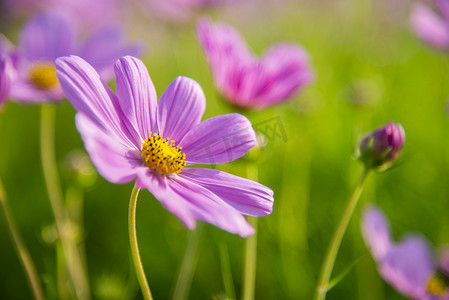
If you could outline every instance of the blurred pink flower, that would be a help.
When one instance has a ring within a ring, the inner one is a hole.
[[[273,105],[288,100],[313,81],[314,76],[309,63],[309,57],[306,51],[297,44],[278,44],[266,50],[260,58],[256,57],[248,48],[245,42],[238,32],[228,24],[222,23],[213,24],[207,19],[200,19],[197,24],[197,35],[209,66],[212,71],[216,88],[228,101],[240,107],[258,109]]]
[[[225,230],[245,237],[255,232],[242,215],[263,216],[271,213],[273,202],[273,192],[268,188],[256,182],[216,170],[186,167],[195,164],[214,164],[230,162],[246,154],[255,145],[255,133],[246,117],[239,114],[229,114],[214,117],[201,122],[206,104],[205,96],[200,86],[194,80],[184,77],[178,77],[170,84],[157,103],[156,91],[145,66],[139,59],[131,57],[123,57],[116,62],[117,94],[111,91],[103,82],[93,67],[79,57],[62,57],[56,61],[58,78],[68,99],[78,112],[76,116],[76,124],[94,165],[102,176],[113,183],[125,183],[137,178],[137,187],[148,189],[165,207],[183,221],[189,229],[194,228],[196,219],[213,224]]]
[[[445,0],[433,0],[434,8],[433,8],[423,3],[415,3],[412,10],[411,17],[411,25],[417,36],[425,42],[434,47],[443,50],[449,50],[449,1]]]
[[[50,9],[72,14],[75,21],[84,26],[89,28],[107,25],[117,20],[120,16],[124,7],[122,5],[122,1],[118,0],[36,0],[5,0],[5,8],[11,13],[15,15],[25,15],[25,16],[42,11],[46,11]]]
[[[91,34],[84,44],[77,40],[77,28],[70,17],[71,16],[53,12],[40,13],[28,20],[21,31],[19,45],[16,52],[17,57],[14,63],[18,74],[11,87],[10,98],[20,102],[30,102],[57,101],[63,99],[64,95],[58,83],[56,76],[55,59],[61,56],[73,54],[79,55],[88,61],[108,80],[114,75],[112,65],[116,59],[127,54],[136,55],[141,52],[140,46],[134,45],[125,45],[120,30],[114,27],[101,28]]]
[[[417,233],[409,234],[396,243],[392,240],[391,233],[390,224],[381,210],[374,205],[370,205],[364,211],[362,218],[362,231],[366,244],[371,251],[374,259],[377,262],[380,275],[397,290],[404,295],[411,298],[421,300],[449,300],[449,289],[448,285],[449,279],[449,271],[448,264],[444,260],[448,258],[449,252],[446,250],[442,257],[441,263],[437,264],[433,256],[432,250],[426,238]]]
[[[194,13],[199,11],[205,8],[211,7],[231,2],[238,2],[238,0],[142,0],[146,6],[148,6],[158,16],[162,16],[174,22],[184,22],[190,18]]]

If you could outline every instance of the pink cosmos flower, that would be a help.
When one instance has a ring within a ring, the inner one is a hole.
[[[383,278],[402,294],[413,299],[424,300],[449,300],[449,263],[449,251],[446,249],[442,256],[441,262],[437,263],[429,243],[426,238],[419,234],[408,234],[397,243],[392,240],[390,226],[388,221],[381,210],[374,205],[370,205],[364,211],[362,219],[362,231],[365,241],[378,265],[379,272]]]
[[[258,109],[273,105],[291,98],[312,81],[314,76],[310,66],[307,51],[295,44],[278,44],[266,50],[260,58],[256,57],[247,46],[240,34],[232,27],[224,23],[213,24],[207,19],[200,19],[197,24],[197,35],[208,63],[212,71],[216,87],[221,94],[231,103],[241,107]]]
[[[255,133],[246,117],[236,113],[214,117],[201,122],[206,103],[204,94],[200,86],[194,80],[184,77],[178,77],[170,84],[157,103],[156,91],[145,66],[140,60],[133,57],[123,57],[116,62],[115,69],[117,80],[117,94],[113,93],[104,83],[92,66],[79,57],[73,56],[56,59],[57,75],[66,96],[78,112],[76,116],[76,125],[84,141],[86,149],[99,173],[111,183],[125,183],[137,178],[136,183],[138,187],[147,189],[161,202],[163,206],[182,220],[189,229],[194,228],[196,219],[213,224],[225,230],[245,237],[255,232],[242,215],[263,216],[271,213],[273,202],[273,191],[258,183],[216,170],[188,167],[195,164],[217,164],[232,161],[244,155],[255,143]]]
[[[64,15],[53,12],[46,12],[34,16],[27,22],[21,32],[18,50],[19,55],[15,62],[18,75],[11,87],[11,98],[20,102],[32,102],[55,101],[63,99],[64,95],[56,77],[55,59],[61,56],[73,54],[78,54],[89,62],[109,80],[113,75],[112,64],[120,57],[126,54],[136,54],[140,52],[140,47],[135,45],[127,46],[123,44],[120,31],[116,28],[103,28],[93,33],[85,43],[81,46],[76,39],[76,26],[71,22],[70,15]]]
[[[445,0],[433,0],[435,10],[423,3],[418,3],[414,4],[411,16],[411,25],[417,36],[425,42],[432,46],[441,50],[449,50],[449,1]]]

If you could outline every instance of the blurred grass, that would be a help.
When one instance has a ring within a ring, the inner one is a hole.
[[[396,239],[409,230],[422,232],[435,245],[448,244],[449,220],[446,213],[449,208],[449,193],[446,182],[449,174],[449,123],[446,104],[449,93],[449,65],[447,55],[433,50],[419,42],[409,30],[406,3],[393,4],[388,1],[258,1],[245,3],[240,11],[229,9],[214,13],[214,19],[228,21],[239,29],[256,53],[260,54],[264,48],[278,41],[299,42],[310,52],[317,81],[290,102],[247,116],[256,124],[279,116],[288,140],[270,139],[258,163],[260,182],[272,188],[276,194],[273,214],[260,219],[256,299],[311,299],[322,260],[340,215],[361,170],[360,164],[352,159],[352,149],[357,136],[391,120],[402,123],[408,136],[400,165],[385,174],[372,174],[344,239],[333,275],[337,275],[356,259],[363,256],[345,278],[329,292],[328,299],[404,299],[382,281],[360,235],[359,224],[360,209],[365,202],[375,202],[384,209],[390,219]],[[41,231],[53,222],[44,185],[39,157],[39,107],[8,103],[0,114],[0,173],[11,202],[12,210],[39,271],[50,289],[55,289],[55,249],[43,240]],[[90,282],[96,299],[120,299],[125,288],[132,299],[141,299],[129,263],[127,211],[132,184],[112,185],[100,177],[94,186],[85,191],[84,226]],[[210,73],[193,33],[193,23],[182,27],[163,24],[140,16],[131,34],[148,40],[148,52],[144,59],[159,95],[177,75],[191,76],[201,84],[209,101],[204,118],[232,111],[215,91]],[[142,258],[155,299],[168,299],[172,292],[185,247],[188,232],[178,219],[164,209],[147,191],[141,193],[137,211],[138,235]],[[190,293],[190,299],[209,299],[224,293],[219,248],[224,242],[228,249],[232,277],[238,299],[241,292],[244,240],[207,224],[199,245],[199,258]],[[1,220],[0,277],[1,299],[26,299],[30,297],[24,276],[6,231],[5,224]],[[74,149],[84,149],[73,122],[74,109],[65,101],[57,107],[57,157],[63,175],[64,157]],[[238,161],[217,167],[242,177],[245,173],[245,161]],[[68,176],[62,178],[64,190],[73,183]]]

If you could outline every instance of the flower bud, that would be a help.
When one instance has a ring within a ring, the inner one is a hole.
[[[391,165],[399,156],[405,141],[405,133],[401,124],[394,124],[393,122],[389,122],[388,124],[373,131],[365,136],[360,143],[360,154],[359,159],[362,160],[367,168],[375,168],[381,171],[388,169]]]

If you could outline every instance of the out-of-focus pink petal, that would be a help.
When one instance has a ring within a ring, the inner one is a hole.
[[[204,93],[200,85],[192,79],[180,76],[178,77],[170,84],[162,95],[158,104],[157,113],[157,122],[160,134],[165,138],[169,138],[174,141],[179,142],[189,130],[200,122],[206,106],[206,101]]]
[[[25,25],[20,36],[20,47],[24,49],[24,54],[29,61],[38,61],[53,62],[58,57],[72,54],[74,37],[74,29],[71,25],[70,20],[67,20],[68,16],[59,14],[52,12],[47,12],[34,15]]]
[[[78,112],[82,113],[92,120],[96,125],[105,131],[116,135],[116,137],[131,147],[140,149],[142,140],[139,138],[139,134],[134,130],[128,119],[124,117],[115,94],[103,83],[98,74],[88,63],[79,57],[73,56],[69,57],[64,57],[57,59],[56,63],[58,80],[67,98]]]
[[[121,108],[124,114],[138,132],[141,140],[147,139],[151,132],[158,133],[156,116],[157,98],[156,91],[146,68],[143,62],[133,57],[128,56],[119,59],[115,65],[115,69],[117,80],[117,94]]]
[[[86,116],[79,112],[76,116],[76,126],[82,137],[86,149],[94,165],[101,176],[113,183],[125,183],[130,181],[136,177],[137,169],[143,166],[143,162],[139,150],[130,147],[114,137],[106,133],[94,123]]]
[[[214,82],[218,90],[229,102],[242,107],[259,109],[288,99],[312,81],[314,76],[310,66],[308,55],[300,46],[292,44],[279,44],[268,49],[262,57],[258,58],[249,50],[240,34],[232,27],[224,23],[213,24],[207,19],[200,19],[197,24],[197,35],[214,78]]]
[[[60,86],[56,86],[50,90],[40,89],[31,84],[28,79],[24,75],[26,74],[19,74],[19,75],[12,85],[10,93],[10,98],[14,101],[31,104],[34,103],[39,103],[55,101],[59,101],[64,98],[64,94]]]
[[[92,34],[81,51],[80,52],[80,56],[92,65],[106,82],[113,77],[113,64],[121,57],[128,55],[135,56],[139,56],[144,46],[136,44],[125,45],[123,34],[118,26],[109,26],[98,30]]]
[[[139,173],[137,182],[139,186],[149,189],[153,194],[167,209],[173,213],[185,223],[188,228],[193,228],[195,225],[195,219],[209,223],[229,232],[238,234],[244,238],[254,233],[254,229],[250,226],[242,215],[236,210],[207,189],[198,184],[179,176],[163,177],[156,175],[149,170],[148,171]]]
[[[268,49],[263,56],[260,63],[262,69],[259,73],[259,79],[256,83],[254,90],[253,101],[252,106],[258,108],[262,108],[285,100],[291,97],[313,81],[314,75],[311,69],[307,52],[302,48],[294,44],[279,44]]]
[[[449,21],[437,15],[432,9],[425,5],[420,3],[416,3],[413,7],[411,18],[411,24],[413,29],[418,36],[424,41],[434,47],[445,50],[449,48]]]
[[[435,268],[430,247],[426,239],[419,235],[409,235],[400,242],[390,248],[384,257],[380,262],[379,267],[379,271],[383,278],[403,294],[414,299],[423,299],[427,294],[426,289],[429,278],[434,274]]]
[[[230,205],[243,214],[254,216],[264,216],[272,213],[273,200],[273,191],[267,187],[259,183],[221,171],[211,169],[195,168],[184,168],[179,175],[206,188]]]
[[[245,116],[234,113],[214,117],[206,120],[197,125],[190,130],[179,143],[183,151],[186,155],[186,160],[188,164],[217,164],[229,162],[241,157],[249,151],[255,144],[256,137],[250,122]]]
[[[9,56],[5,54],[1,54],[1,50],[0,53],[0,108],[1,108],[5,100],[9,98],[11,86],[14,80],[15,80],[16,74],[13,64]]]
[[[378,261],[382,259],[388,251],[392,245],[391,231],[389,223],[382,211],[376,206],[371,204],[364,209],[362,219],[362,224],[361,224],[363,236],[368,247],[369,247],[374,258]]]

